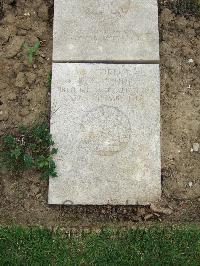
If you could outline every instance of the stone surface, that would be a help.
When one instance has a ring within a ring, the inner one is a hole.
[[[54,39],[53,60],[58,62],[75,61],[135,61],[159,61],[159,44],[158,21],[158,13],[157,0],[82,0],[54,0]]]
[[[58,169],[58,177],[50,179],[49,190],[49,204],[93,204],[97,205],[110,204],[146,204],[159,199],[161,191],[160,176],[160,99],[159,66],[139,64],[134,65],[126,64],[90,64],[56,63],[53,67],[52,88],[51,99],[52,103],[51,132],[59,151],[55,158]]]

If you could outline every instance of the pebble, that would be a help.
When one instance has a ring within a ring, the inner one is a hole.
[[[193,145],[192,149],[194,152],[198,152],[200,147],[200,144],[198,143],[193,143]]]
[[[193,63],[195,61],[193,59],[189,59],[188,62],[189,63]]]
[[[193,186],[193,182],[189,182],[188,184],[190,188]]]

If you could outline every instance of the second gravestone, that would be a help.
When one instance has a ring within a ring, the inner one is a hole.
[[[110,204],[147,204],[160,198],[161,191],[160,178],[160,96],[159,65],[129,64],[89,64],[55,63],[53,67],[52,92],[51,96],[52,106],[51,132],[59,149],[56,159],[58,170],[58,178],[51,179],[49,186],[49,204],[93,204],[97,205]]]

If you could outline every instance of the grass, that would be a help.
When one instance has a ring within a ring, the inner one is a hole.
[[[47,78],[47,86],[49,89],[50,91],[51,87],[52,77],[52,72],[49,72]]]
[[[63,235],[58,232],[53,234],[51,231],[37,228],[31,228],[25,229],[18,227],[0,227],[0,265],[40,265],[44,266],[49,265],[103,265],[101,266],[114,265],[124,266],[129,265],[150,265],[154,266],[163,265],[200,265],[200,229],[196,228],[177,228],[162,228],[156,227],[148,229],[124,230],[117,231],[115,230],[104,229],[97,233],[83,233],[79,235]]]
[[[43,123],[36,123],[31,127],[27,127],[23,126],[19,128],[16,134],[8,134],[1,137],[2,148],[0,155],[0,160],[1,168],[4,168],[9,171],[15,173],[21,173],[27,170],[33,169],[41,172],[42,177],[46,178],[50,177],[57,177],[56,166],[53,157],[57,152],[57,149],[53,148],[54,143],[47,124]]]
[[[188,16],[193,15],[199,17],[200,15],[200,0],[172,0],[174,1],[169,0],[167,1],[166,1],[169,8],[173,10],[177,15],[184,15]]]
[[[33,60],[36,55],[38,50],[39,50],[40,46],[40,42],[38,41],[32,46],[30,46],[26,43],[23,44],[23,47],[27,50],[28,60],[31,65],[33,62]]]

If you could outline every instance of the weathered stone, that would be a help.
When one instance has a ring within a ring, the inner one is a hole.
[[[200,144],[198,143],[193,143],[193,150],[194,152],[198,152],[200,147]]]
[[[52,89],[51,96],[52,107],[51,132],[59,151],[55,159],[57,164],[58,178],[50,178],[49,193],[49,204],[95,204],[99,205],[106,204],[146,204],[159,199],[161,191],[160,180],[160,101],[159,66],[139,64],[134,65],[128,64],[87,64],[55,63],[53,67]]]
[[[158,13],[157,0],[80,0],[73,1],[63,0],[54,0],[54,42],[53,61],[60,61],[128,61],[159,61],[159,44],[158,21]]]

